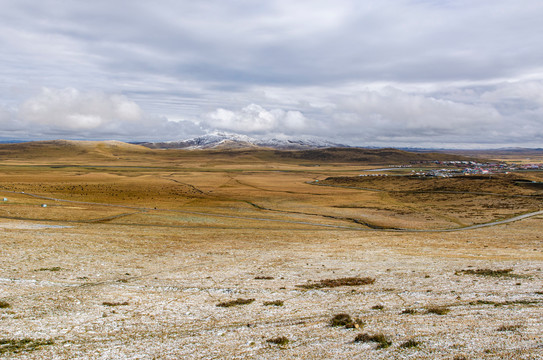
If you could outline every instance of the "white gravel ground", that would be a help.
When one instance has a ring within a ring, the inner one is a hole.
[[[18,352],[8,351],[6,344],[0,346],[0,357],[23,359],[244,359],[543,359],[543,254],[540,231],[543,227],[540,217],[508,225],[459,233],[436,234],[358,233],[338,230],[306,231],[269,230],[265,231],[147,228],[107,225],[81,225],[65,228],[15,221],[0,223],[0,299],[11,305],[0,310],[0,336],[5,342],[25,339],[54,341],[34,348],[20,346]],[[356,276],[376,278],[373,285],[315,289],[302,289],[299,285],[314,281]],[[330,319],[337,313],[347,313],[364,321],[362,330],[330,326]],[[353,342],[358,333],[383,334],[393,343],[387,349],[377,349],[377,343]],[[456,272],[460,270],[512,268],[512,276],[485,276]],[[251,304],[222,308],[217,303],[239,298],[256,299]],[[428,313],[428,307],[444,306],[450,311],[443,315]],[[290,342],[282,347],[266,340],[284,335]],[[264,301],[284,300],[284,306],[264,306]],[[404,348],[400,345],[411,339],[418,341],[418,347]],[[258,280],[257,276],[270,276],[274,279]],[[406,309],[414,309],[414,314],[401,313]]]

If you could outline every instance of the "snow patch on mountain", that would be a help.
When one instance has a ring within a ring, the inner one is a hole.
[[[185,140],[143,144],[146,146],[156,148],[202,149],[227,148],[252,148],[261,147],[279,149],[309,149],[335,147],[347,147],[346,145],[334,143],[321,138],[311,137],[302,137],[294,138],[286,136],[282,136],[263,138],[250,137],[246,135],[222,132],[214,132],[205,135]]]

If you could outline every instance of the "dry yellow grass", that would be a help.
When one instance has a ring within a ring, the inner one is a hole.
[[[380,192],[312,185],[307,182],[332,176],[357,176],[357,167],[334,164],[313,167],[243,154],[238,161],[222,153],[218,159],[205,153],[155,152],[124,152],[125,159],[99,157],[95,164],[91,155],[73,156],[52,166],[43,158],[4,161],[0,168],[0,194],[9,200],[0,204],[0,300],[10,305],[0,309],[3,339],[0,356],[29,359],[107,358],[122,359],[230,358],[385,359],[410,357],[420,359],[450,359],[456,357],[499,359],[535,359],[543,356],[543,278],[542,215],[507,224],[459,232],[411,232],[375,230],[379,226],[426,229],[452,228],[534,209],[532,203],[512,202],[515,207],[502,214],[479,197],[444,198],[437,196],[426,198],[406,193]],[[392,344],[378,349],[375,342],[355,342],[359,329],[329,326],[334,314],[345,313],[359,320],[368,335],[382,334]],[[255,299],[241,306],[217,307],[238,299]],[[487,275],[506,268],[512,276],[482,276]],[[297,285],[329,283],[339,286],[315,288]],[[344,279],[376,279],[359,285]],[[268,339],[289,339],[279,346]],[[448,309],[441,314],[430,313],[427,309]],[[280,299],[282,306],[265,306]],[[373,184],[387,190],[387,183]],[[402,346],[410,341],[418,346]]]

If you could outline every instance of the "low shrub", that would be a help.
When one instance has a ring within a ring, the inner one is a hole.
[[[435,306],[427,308],[427,313],[429,313],[439,315],[445,315],[450,312],[450,309],[446,308],[448,307],[440,306]]]
[[[127,301],[123,302],[108,302],[106,301],[102,303],[102,305],[107,306],[113,307],[116,306],[125,306],[130,304]]]
[[[28,352],[40,349],[42,346],[51,345],[55,344],[53,340],[48,340],[36,339],[25,338],[21,339],[0,339],[0,354],[13,353]]]
[[[410,339],[400,345],[401,348],[412,348],[420,346],[421,344],[420,342],[413,339]]]
[[[278,337],[272,338],[265,340],[269,343],[275,344],[280,346],[284,346],[288,344],[290,342],[288,338],[284,336],[280,336]]]
[[[57,266],[53,267],[47,268],[41,268],[34,271],[50,271],[54,272],[62,270],[62,268]]]
[[[263,303],[263,305],[268,306],[283,306],[284,304],[285,303],[281,300],[276,300],[274,301],[268,301]]]
[[[341,314],[337,314],[331,319],[330,324],[332,327],[336,327],[343,326],[346,328],[359,328],[363,327],[364,323],[361,319],[357,318],[352,318],[349,314],[343,313],[339,313]]]
[[[378,344],[376,349],[381,349],[386,348],[392,345],[392,343],[384,334],[380,333],[374,335],[370,335],[366,333],[360,333],[355,337],[354,342],[374,342]]]
[[[522,326],[517,324],[515,325],[502,325],[496,330],[499,331],[515,331],[519,330]]]
[[[218,307],[231,307],[241,305],[246,305],[251,303],[255,301],[255,299],[249,299],[237,298],[239,299],[223,302],[222,302],[216,305]]]
[[[374,283],[376,279],[369,277],[346,277],[348,278],[330,279],[326,279],[311,283],[296,286],[307,289],[333,288],[343,286],[354,286],[369,285]]]
[[[0,308],[10,308],[11,306],[11,304],[7,302],[3,301],[0,301]]]
[[[463,274],[483,276],[494,277],[500,277],[521,278],[525,278],[526,276],[515,274],[512,273],[513,269],[509,268],[496,270],[485,268],[479,269],[473,269],[459,270],[455,272],[456,275]]]

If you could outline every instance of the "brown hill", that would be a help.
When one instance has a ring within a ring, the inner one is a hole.
[[[393,149],[334,148],[304,150],[279,150],[256,148],[247,148],[237,149],[228,147],[206,150],[152,149],[143,146],[114,141],[79,141],[56,140],[52,141],[41,141],[11,144],[0,144],[0,162],[13,162],[51,164],[106,164],[113,163],[120,164],[124,162],[131,164],[146,165],[171,164],[175,163],[196,164],[211,161],[220,164],[250,163],[255,164],[272,162],[294,164],[335,164],[383,165],[406,164],[412,162],[441,160],[467,160],[464,156],[439,153],[416,153]]]
[[[474,157],[492,159],[500,159],[514,161],[539,162],[543,161],[543,148],[507,148],[503,149],[474,150],[460,150],[456,149],[446,150],[439,150],[445,153]]]
[[[131,154],[142,154],[152,152],[152,151],[142,146],[130,144],[118,141],[83,141],[61,140],[54,140],[52,141],[38,141],[10,144],[0,144],[0,161],[13,160],[23,161],[27,160],[30,161],[42,159],[56,160],[87,159],[105,160],[114,159]]]
[[[327,148],[325,149],[320,149],[297,151],[277,151],[276,155],[281,158],[288,158],[321,162],[358,163],[377,165],[396,164],[403,164],[415,161],[445,161],[470,160],[464,156],[439,153],[418,153],[399,150],[391,148],[377,149],[349,148]]]

